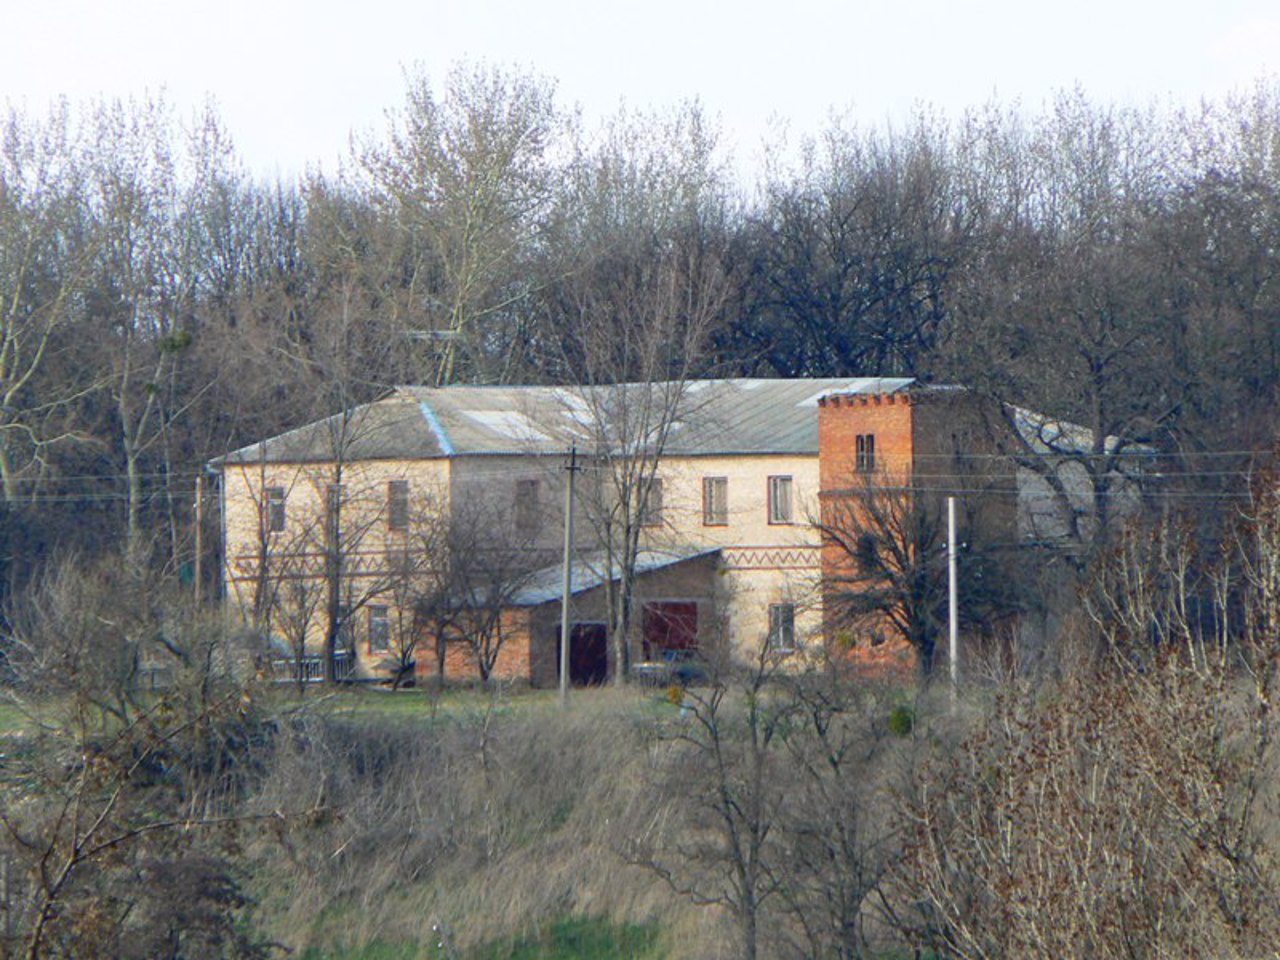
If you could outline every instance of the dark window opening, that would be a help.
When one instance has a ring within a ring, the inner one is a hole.
[[[539,526],[539,481],[535,479],[524,479],[516,481],[515,498],[515,525],[518,534],[526,537],[534,535],[537,531]]]
[[[856,472],[871,472],[875,470],[876,463],[875,456],[875,436],[870,434],[856,436],[855,463]]]
[[[663,482],[661,478],[653,477],[650,482],[641,512],[640,522],[644,526],[660,526],[663,522],[663,511],[664,507],[663,496]]]
[[[407,481],[401,480],[388,481],[387,490],[387,513],[388,529],[393,532],[403,532],[408,529],[409,521],[409,485]]]
[[[368,609],[368,631],[369,649],[371,653],[384,652],[388,651],[390,647],[390,623],[389,608],[384,605],[371,605]]]
[[[266,487],[266,499],[267,528],[269,532],[280,532],[285,529],[286,517],[286,496],[284,488],[280,486]]]

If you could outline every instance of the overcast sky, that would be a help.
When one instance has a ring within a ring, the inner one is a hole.
[[[831,110],[849,110],[862,125],[901,120],[919,102],[954,113],[994,98],[1036,108],[1055,90],[1080,85],[1096,100],[1131,103],[1155,98],[1191,102],[1242,87],[1280,67],[1280,4],[1273,0],[1085,0],[1049,3],[1032,0],[816,0],[713,2],[702,0],[215,0],[0,0],[0,19],[7,39],[0,60],[0,98],[33,111],[60,94],[75,100],[161,91],[184,114],[211,97],[245,161],[257,174],[291,176],[312,164],[332,169],[354,130],[382,129],[384,111],[401,104],[404,69],[420,66],[437,79],[460,58],[524,66],[556,79],[562,104],[581,104],[589,120],[605,116],[624,101],[635,107],[661,106],[696,97],[720,123],[725,138],[741,161],[749,164],[774,117],[784,118],[798,134],[820,129]]]

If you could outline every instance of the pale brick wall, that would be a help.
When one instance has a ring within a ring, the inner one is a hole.
[[[817,584],[820,572],[820,538],[812,523],[818,512],[819,465],[817,456],[782,455],[674,457],[663,460],[657,473],[664,483],[664,526],[648,533],[650,541],[723,547],[720,592],[722,628],[738,658],[753,659],[768,636],[769,608],[771,604],[790,603],[796,605],[796,633],[800,643],[819,644],[822,620]],[[703,523],[703,480],[706,476],[727,478],[727,524],[720,526]],[[792,477],[792,523],[786,524],[769,523],[768,493],[770,476]]]
[[[389,555],[412,540],[415,528],[449,505],[449,461],[441,460],[362,461],[343,465],[340,473],[334,464],[266,464],[228,465],[223,471],[222,494],[224,541],[224,580],[227,606],[248,619],[252,606],[263,547],[272,554],[272,568],[281,577],[293,577],[304,571],[319,572],[319,552],[323,545],[326,489],[340,478],[344,491],[341,524],[349,539],[347,559],[359,578],[362,570],[385,579]],[[387,483],[401,479],[409,483],[409,533],[400,533],[388,529]],[[266,500],[265,491],[271,487],[281,487],[285,495],[285,529],[263,535],[260,521]],[[308,637],[309,649],[320,650],[325,623],[323,615],[316,617]],[[394,607],[394,600],[386,596],[368,596],[357,590],[363,601]],[[368,669],[367,645],[357,642],[357,653],[363,656],[361,672]],[[356,612],[355,621],[358,642],[365,617]]]

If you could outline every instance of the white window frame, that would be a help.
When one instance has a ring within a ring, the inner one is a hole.
[[[702,522],[704,526],[728,526],[728,476],[704,476],[702,482],[703,504],[703,517]]]
[[[776,653],[791,653],[798,649],[795,627],[795,617],[796,609],[794,603],[774,603],[768,607],[768,629],[767,644],[770,651]]]
[[[375,605],[371,604],[367,609],[367,633],[369,654],[390,652],[391,622],[389,606],[380,604]]]
[[[770,475],[768,479],[767,499],[768,521],[770,525],[786,525],[794,523],[794,484],[792,475]]]

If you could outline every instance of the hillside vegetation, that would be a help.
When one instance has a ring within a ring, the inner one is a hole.
[[[549,697],[502,690],[283,694],[240,672],[231,634],[155,590],[140,605],[123,588],[120,569],[65,569],[31,596],[10,657],[12,707],[24,720],[5,736],[3,834],[5,952],[32,957],[247,957],[310,950],[317,956],[583,956],[613,949],[656,958],[881,957],[918,951],[953,957],[1258,957],[1279,937],[1273,704],[1280,658],[1280,522],[1273,497],[1263,498],[1225,553],[1199,557],[1195,542],[1167,529],[1126,537],[1102,566],[1050,662],[1012,674],[1004,657],[968,661],[966,686],[954,704],[944,688],[914,691],[851,675],[838,662],[810,672],[781,672],[774,663],[741,664],[709,685],[668,693],[632,689],[580,692],[564,712]],[[163,685],[136,669],[144,657],[169,667]]]
[[[588,131],[547,79],[525,71],[462,64],[438,87],[413,76],[383,135],[357,143],[340,174],[265,185],[247,177],[214,112],[181,122],[161,100],[64,105],[41,117],[7,106],[0,129],[0,800],[0,956],[36,958],[511,957],[576,950],[659,958],[1242,958],[1272,955],[1280,939],[1274,702],[1280,657],[1280,535],[1272,460],[1280,373],[1280,90],[1272,80],[1196,110],[1118,109],[1069,90],[1037,112],[995,102],[953,119],[927,111],[892,132],[839,121],[794,155],[776,145],[757,185],[730,181],[714,127],[695,105],[659,117],[625,112]],[[710,683],[668,698],[631,690],[581,694],[566,713],[522,690],[372,694],[285,692],[267,683],[250,636],[219,604],[218,518],[205,464],[231,450],[381,396],[394,384],[595,383],[724,376],[906,376],[967,386],[988,402],[1085,427],[1073,460],[1096,508],[1072,551],[999,544],[1009,569],[1051,566],[1058,596],[1019,595],[1028,616],[1048,610],[1046,643],[967,652],[962,690],[904,688],[849,673],[840,655],[801,674],[769,661],[733,664]],[[1114,511],[1119,456],[1141,450],[1142,504]]]

